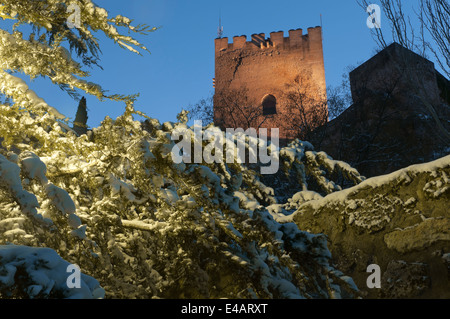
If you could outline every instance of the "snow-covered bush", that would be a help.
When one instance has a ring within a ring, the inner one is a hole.
[[[240,163],[175,164],[170,153],[175,143],[171,139],[171,131],[185,123],[160,123],[152,118],[143,123],[133,120],[134,109],[129,103],[126,112],[114,121],[107,117],[99,127],[79,137],[51,113],[37,114],[14,106],[0,105],[0,132],[4,138],[0,152],[0,243],[52,248],[66,261],[79,265],[84,273],[97,279],[105,290],[107,297],[126,298],[217,298],[221,297],[236,298],[262,297],[266,298],[323,297],[349,296],[354,293],[351,280],[330,265],[326,237],[301,231],[287,216],[299,200],[298,196],[286,203],[278,203],[274,189],[262,183],[257,172]],[[307,185],[298,181],[297,191],[307,191]],[[310,158],[295,156],[297,163]],[[278,222],[281,215],[286,217],[283,223]]]
[[[72,279],[70,276],[73,265],[63,260],[54,250],[47,248],[35,248],[23,246],[8,245],[6,246],[0,246],[0,298],[8,298],[12,297],[27,298],[57,298],[82,299],[102,298],[104,295],[104,291],[99,285],[98,281],[91,277],[80,273],[78,279],[74,279],[73,284],[68,285],[67,281]]]
[[[340,189],[343,180],[358,184],[362,179],[357,172],[343,163],[334,161],[325,154],[314,152],[309,144],[297,141],[280,152],[279,159],[284,171],[264,179],[254,167],[237,163],[174,163],[172,151],[175,144],[171,137],[173,131],[182,128],[188,129],[186,113],[179,114],[179,123],[162,123],[150,118],[144,124],[133,119],[133,114],[144,115],[132,109],[135,96],[107,95],[101,87],[85,80],[90,75],[81,67],[96,65],[100,48],[93,33],[100,31],[119,45],[135,53],[146,48],[135,39],[118,31],[121,26],[130,32],[145,33],[156,29],[145,26],[132,26],[130,19],[121,16],[109,17],[107,11],[88,0],[79,3],[82,14],[77,28],[67,27],[71,0],[50,1],[6,0],[0,7],[0,18],[16,20],[13,32],[0,30],[0,92],[10,103],[0,105],[0,245],[13,244],[54,249],[67,262],[79,265],[84,273],[97,279],[105,290],[107,297],[126,298],[220,298],[287,298],[300,297],[309,298],[350,296],[355,293],[352,281],[330,265],[326,238],[299,230],[288,216],[302,202]],[[32,78],[44,76],[73,95],[78,89],[99,98],[126,101],[125,113],[115,120],[107,117],[100,126],[80,136],[68,126],[67,119],[30,89],[24,81],[12,74],[22,72]],[[22,24],[31,25],[38,34],[30,34],[28,41],[18,29]],[[38,292],[49,290],[43,286],[29,295],[40,296]],[[302,191],[304,196],[290,196]]]

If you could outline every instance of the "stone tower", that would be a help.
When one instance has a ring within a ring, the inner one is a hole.
[[[282,114],[289,116],[283,96],[287,84],[295,83],[295,78],[300,76],[307,80],[311,89],[307,92],[308,97],[325,96],[326,90],[321,27],[308,28],[308,34],[303,34],[303,29],[290,30],[287,38],[282,31],[270,33],[270,37],[266,39],[265,34],[254,34],[248,42],[246,36],[235,36],[232,43],[228,43],[228,38],[215,38],[215,74],[214,123],[224,128],[245,128],[256,126],[255,128],[280,128],[280,139],[291,139],[296,135],[282,118]],[[230,108],[230,104],[236,104],[240,107],[252,106],[246,110],[249,116],[239,117],[237,113],[243,113],[242,109]]]

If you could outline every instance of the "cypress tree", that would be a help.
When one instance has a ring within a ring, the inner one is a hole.
[[[87,133],[87,118],[88,120],[86,101],[85,97],[82,97],[79,103],[78,109],[77,110],[73,128],[79,136]]]

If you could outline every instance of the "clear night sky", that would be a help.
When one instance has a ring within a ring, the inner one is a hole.
[[[135,105],[136,108],[161,121],[175,121],[177,113],[183,108],[209,95],[213,91],[212,82],[214,75],[214,39],[216,38],[220,11],[224,28],[224,37],[231,38],[236,35],[247,35],[248,40],[253,33],[266,33],[267,38],[272,31],[285,31],[285,37],[289,29],[303,28],[305,34],[307,28],[320,25],[322,16],[324,54],[327,85],[338,85],[347,66],[351,65],[355,66],[371,57],[375,53],[376,45],[366,24],[368,14],[353,0],[338,1],[332,0],[222,0],[97,0],[96,3],[109,11],[111,15],[121,14],[135,20],[135,24],[143,23],[161,28],[145,37],[137,36],[150,50],[151,54],[144,52],[142,57],[115,46],[112,41],[98,34],[102,49],[101,64],[105,70],[94,69],[89,80],[100,84],[111,93],[130,94],[140,92],[140,97]],[[73,119],[75,115],[77,104],[65,93],[51,83],[38,80],[30,85],[49,104],[57,108],[60,112]],[[88,126],[98,126],[106,115],[114,118],[123,113],[124,104],[119,102],[99,102],[94,96],[86,96],[89,110]],[[386,22],[383,27],[388,27]]]

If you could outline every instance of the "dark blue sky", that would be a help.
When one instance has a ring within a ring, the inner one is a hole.
[[[367,14],[354,0],[337,1],[329,0],[306,1],[302,0],[220,0],[97,0],[96,3],[109,11],[111,15],[121,14],[135,20],[135,24],[142,23],[162,28],[146,36],[136,36],[152,51],[139,56],[120,48],[98,33],[102,49],[101,64],[105,70],[93,70],[90,81],[100,84],[111,93],[130,94],[140,92],[140,97],[135,104],[135,108],[161,121],[175,121],[178,111],[213,93],[212,80],[214,76],[214,40],[217,35],[219,12],[221,12],[225,37],[231,38],[236,35],[247,35],[248,39],[254,33],[269,33],[275,31],[285,31],[285,37],[290,29],[303,28],[305,34],[307,28],[320,25],[322,13],[325,68],[327,85],[338,85],[346,68],[350,65],[355,66],[371,57],[375,53],[376,45],[366,24]],[[30,86],[52,106],[56,107],[60,112],[73,119],[76,112],[77,103],[50,82],[35,81]],[[105,116],[116,117],[122,113],[125,107],[121,102],[100,102],[91,96],[86,96],[89,110],[88,126],[98,126]],[[383,26],[388,27],[386,22]]]

